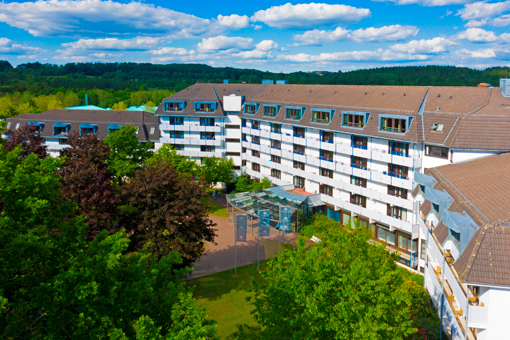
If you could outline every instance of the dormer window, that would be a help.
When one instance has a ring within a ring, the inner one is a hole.
[[[183,123],[184,117],[169,117],[169,125],[183,125]]]
[[[281,106],[279,105],[263,105],[263,116],[266,117],[271,117],[273,118],[277,116],[279,112]]]
[[[444,126],[444,124],[442,124],[434,123],[431,127],[431,132],[443,132]]]
[[[396,133],[405,133],[408,131],[411,121],[412,117],[398,116],[384,115],[380,115],[380,131]]]
[[[70,129],[70,124],[66,124],[58,122],[57,122],[53,124],[53,136],[67,136]]]
[[[292,120],[300,120],[302,117],[305,110],[305,108],[301,107],[291,107],[287,106],[285,109],[285,119]]]
[[[364,128],[367,122],[369,115],[369,113],[361,112],[346,111],[342,112],[343,119],[342,120],[342,126],[344,127],[359,128]]]
[[[164,104],[164,111],[167,112],[180,112],[184,111],[185,105],[185,101],[165,101]]]
[[[150,133],[151,135],[155,133],[155,126],[152,126],[150,130]]]
[[[244,106],[244,113],[247,114],[254,114],[257,112],[259,105],[260,104],[252,103],[245,103]]]
[[[97,125],[87,124],[89,123],[84,123],[80,125],[80,135],[82,135],[92,133],[96,133],[97,131]]]
[[[333,114],[334,110],[316,109],[312,109],[311,112],[311,122],[316,123],[329,124],[333,116]]]
[[[217,103],[215,102],[195,102],[195,112],[200,113],[211,113],[215,112],[217,107]]]
[[[121,126],[114,124],[110,124],[107,128],[107,132],[108,136],[109,134],[118,130],[122,127]]]

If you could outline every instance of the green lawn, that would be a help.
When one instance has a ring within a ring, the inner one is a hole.
[[[227,209],[222,207],[219,205],[214,203],[208,198],[202,198],[201,200],[204,205],[207,209],[210,215],[224,218],[228,218],[227,211]]]
[[[237,268],[237,273],[238,277],[234,276],[234,269],[205,276],[186,281],[186,286],[194,290],[193,296],[197,301],[200,307],[206,309],[209,318],[217,321],[220,339],[225,339],[235,331],[237,330],[236,324],[240,324],[257,325],[250,312],[254,307],[245,299],[253,294],[247,291],[251,288],[251,279],[252,277],[259,282],[263,280],[257,270],[257,263]],[[260,269],[265,269],[266,263],[262,260],[260,264]]]

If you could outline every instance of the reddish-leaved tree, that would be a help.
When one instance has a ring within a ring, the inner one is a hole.
[[[78,213],[84,216],[88,224],[86,237],[90,240],[94,239],[101,230],[106,229],[110,232],[114,232],[118,230],[116,226],[118,211],[119,197],[112,183],[113,174],[108,168],[107,161],[110,154],[110,148],[97,138],[97,134],[86,134],[82,136],[78,134],[70,134],[68,141],[70,147],[65,149],[63,153],[66,157],[64,166],[59,169],[62,185],[61,190],[62,196],[78,205]]]
[[[27,124],[17,129],[14,133],[9,135],[8,142],[3,145],[6,153],[12,150],[17,146],[21,144],[22,148],[21,157],[22,160],[26,158],[30,153],[34,153],[40,158],[45,158],[48,156],[47,149],[46,145],[44,145],[44,138],[41,137],[40,133],[39,126],[32,126]]]
[[[213,222],[208,218],[208,212],[200,200],[206,194],[202,181],[192,180],[191,176],[177,173],[171,162],[167,159],[162,159],[160,162],[149,164],[142,169],[137,171],[134,178],[123,188],[123,195],[129,204],[129,216],[124,225],[132,237],[133,246],[137,248],[146,247],[154,256],[159,258],[175,251],[182,256],[184,265],[190,265],[204,253],[204,241],[213,242],[216,235]]]

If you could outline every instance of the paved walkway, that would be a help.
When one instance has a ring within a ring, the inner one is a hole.
[[[188,278],[194,278],[226,270],[233,269],[235,265],[235,230],[234,226],[229,220],[214,216],[209,216],[210,219],[217,224],[217,231],[216,244],[205,242],[206,252],[194,265],[194,269]],[[237,267],[242,266],[257,262],[258,251],[259,248],[261,261],[272,256],[278,244],[278,230],[271,228],[270,237],[261,238],[258,250],[257,248],[257,239],[258,225],[255,220],[253,224],[253,234],[250,220],[248,220],[247,242],[237,242]],[[297,238],[296,234],[289,233],[285,235],[285,242],[295,246]],[[226,207],[226,202],[223,194],[220,198],[212,200],[216,203]],[[264,242],[263,238],[273,242]],[[280,242],[284,241],[282,236]],[[267,244],[266,248],[263,243]]]

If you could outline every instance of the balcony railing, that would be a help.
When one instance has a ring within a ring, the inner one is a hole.
[[[352,127],[363,128],[364,126],[364,124],[362,123],[346,122],[345,122],[341,125],[343,126]]]
[[[351,147],[361,149],[367,150],[368,149],[367,145],[361,145],[355,144],[351,144]]]
[[[334,140],[328,139],[321,139],[321,142],[327,143],[331,143],[332,145],[333,141]]]
[[[320,160],[324,161],[333,162],[333,159],[326,157],[320,157]]]
[[[351,164],[351,167],[363,170],[367,170],[367,169],[366,165],[365,167],[361,165],[355,164]]]

